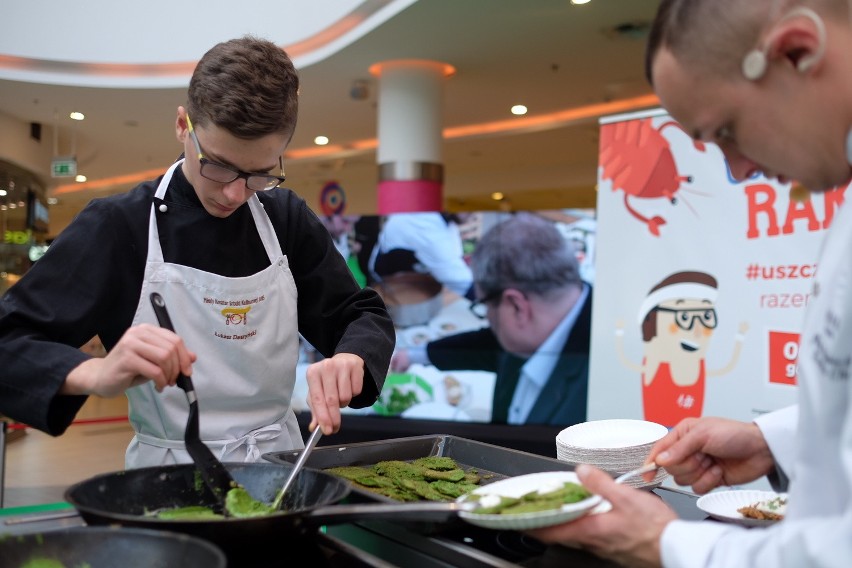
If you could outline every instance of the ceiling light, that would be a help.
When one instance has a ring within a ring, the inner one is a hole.
[[[7,191],[4,189],[0,189],[0,197],[5,196],[7,195]]]
[[[48,205],[54,205],[58,204],[59,200],[55,197],[50,197],[47,199]]]
[[[317,145],[322,146],[326,145],[330,142],[329,141],[328,137],[320,135],[314,138],[314,143]]]
[[[494,192],[491,194],[491,198],[496,201],[502,201],[505,197],[503,193],[501,192]]]
[[[87,177],[85,175],[79,174],[75,177],[75,181],[79,183],[85,182],[87,181]]]
[[[524,115],[526,114],[528,110],[526,106],[522,105],[515,105],[511,107],[511,113],[514,115]]]
[[[71,119],[80,121],[84,120],[85,116],[83,113],[74,111],[76,112],[70,112],[69,116]]]
[[[590,0],[571,0],[571,3],[575,5],[581,5],[590,2]]]

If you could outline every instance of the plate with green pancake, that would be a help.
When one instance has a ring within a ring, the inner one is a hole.
[[[575,473],[564,471],[550,471],[516,476],[482,486],[459,498],[460,503],[476,503],[480,506],[472,510],[461,510],[458,515],[466,521],[487,528],[502,530],[526,530],[559,524],[577,519],[591,512],[603,502],[602,498],[591,493],[581,485]]]

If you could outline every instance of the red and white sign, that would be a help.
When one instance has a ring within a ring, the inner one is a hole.
[[[795,402],[798,335],[809,298],[822,239],[844,197],[845,187],[811,196],[800,202],[790,198],[790,186],[758,175],[741,182],[733,180],[721,151],[714,145],[696,142],[662,110],[604,118],[601,124],[597,219],[598,223],[588,419],[637,418],[661,422],[670,427],[686,416],[716,415],[745,420]]]

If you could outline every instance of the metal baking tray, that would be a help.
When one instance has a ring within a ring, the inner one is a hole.
[[[306,467],[320,470],[342,466],[371,466],[381,461],[392,460],[411,461],[415,459],[430,456],[450,457],[464,470],[475,469],[482,475],[484,484],[519,475],[549,471],[573,471],[574,466],[556,459],[449,435],[427,435],[356,443],[337,446],[323,446],[314,448],[305,463]],[[300,450],[263,453],[264,460],[276,463],[296,463]],[[367,500],[399,503],[394,499],[352,486],[352,493]]]

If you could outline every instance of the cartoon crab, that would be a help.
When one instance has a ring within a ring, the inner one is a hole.
[[[600,158],[603,179],[611,180],[613,191],[623,190],[626,210],[633,216],[647,225],[650,232],[656,236],[660,236],[660,226],[665,224],[666,220],[660,216],[646,217],[630,205],[630,196],[643,199],[666,198],[673,204],[677,202],[675,195],[684,182],[692,182],[692,177],[679,175],[668,141],[660,132],[670,125],[684,130],[676,121],[667,121],[655,129],[650,118],[605,124],[601,127]],[[704,153],[705,147],[701,141],[694,141],[695,148]]]

